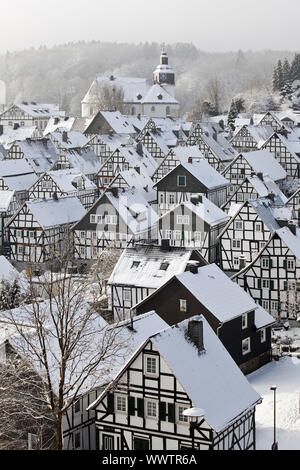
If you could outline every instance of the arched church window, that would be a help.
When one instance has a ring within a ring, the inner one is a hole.
[[[170,108],[168,105],[166,108],[166,115],[170,115]]]
[[[156,111],[155,110],[155,106],[152,106],[151,109],[152,112]]]
[[[131,112],[132,115],[135,115],[136,114],[136,110],[135,107],[132,107]]]

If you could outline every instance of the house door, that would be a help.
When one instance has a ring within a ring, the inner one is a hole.
[[[103,450],[115,450],[114,447],[114,436],[110,435],[104,434],[102,435],[103,441]]]
[[[133,440],[133,446],[134,450],[149,450],[150,446],[149,440],[141,438],[134,437]]]

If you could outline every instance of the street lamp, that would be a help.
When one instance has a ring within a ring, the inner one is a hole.
[[[270,390],[274,391],[274,440],[272,445],[271,450],[278,450],[278,443],[276,440],[276,394],[277,386],[275,385],[271,387],[270,386]]]
[[[203,409],[195,407],[191,408],[189,408],[183,411],[183,415],[188,417],[190,422],[190,432],[192,440],[192,447],[194,450],[194,432],[197,427],[199,418],[204,418],[205,413]]]

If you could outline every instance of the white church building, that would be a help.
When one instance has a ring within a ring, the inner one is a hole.
[[[126,114],[135,115],[143,115],[151,117],[162,118],[169,116],[173,117],[177,117],[179,112],[179,103],[175,98],[175,72],[169,64],[168,55],[163,48],[160,58],[160,63],[155,70],[152,79],[128,77],[99,77],[95,79],[82,102],[82,117],[87,118],[94,116],[100,110],[99,97],[99,93],[101,93],[101,88],[107,87],[111,87],[112,91],[120,88],[124,94],[124,99],[123,103],[126,110]]]

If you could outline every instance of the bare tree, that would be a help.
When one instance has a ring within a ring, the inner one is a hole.
[[[209,80],[206,86],[205,91],[206,94],[208,99],[212,104],[215,110],[216,115],[220,114],[223,100],[223,93],[221,81],[217,78],[216,77]]]
[[[3,313],[2,318],[15,328],[17,334],[13,338],[13,346],[18,353],[29,361],[42,379],[43,388],[40,395],[45,397],[52,416],[56,431],[56,448],[61,450],[63,446],[62,425],[62,418],[67,409],[73,405],[80,394],[85,393],[104,381],[115,361],[125,353],[127,346],[122,338],[121,329],[114,325],[109,327],[102,317],[90,306],[86,299],[91,285],[96,280],[88,275],[80,278],[70,272],[70,262],[73,263],[71,244],[66,241],[63,254],[56,251],[53,266],[59,265],[59,272],[51,269],[40,278],[45,294],[46,300],[42,301],[37,295],[35,282],[33,277],[29,275],[29,289],[32,295],[32,304],[23,306]],[[101,261],[97,267],[101,270]]]
[[[92,90],[92,92],[94,103],[98,111],[115,111],[117,110],[123,113],[126,111],[124,103],[124,92],[122,88],[117,86],[113,83],[113,76],[110,84],[98,85],[96,82]]]

